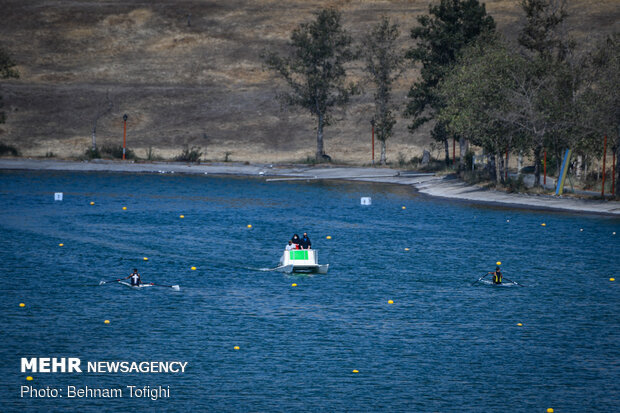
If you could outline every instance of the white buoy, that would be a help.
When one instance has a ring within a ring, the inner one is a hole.
[[[372,204],[372,200],[371,197],[361,197],[361,201],[360,199],[361,205],[370,205]]]
[[[56,192],[54,195],[54,200],[57,201],[62,201],[63,199],[63,193],[61,192]]]

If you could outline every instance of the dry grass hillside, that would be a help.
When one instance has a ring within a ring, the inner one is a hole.
[[[0,0],[0,45],[8,50],[18,64],[22,78],[1,83],[8,123],[0,126],[0,141],[14,145],[26,156],[44,156],[48,151],[63,157],[82,155],[90,144],[93,119],[108,93],[114,104],[113,110],[98,121],[97,144],[120,144],[122,140],[122,114],[129,114],[127,144],[141,157],[145,157],[147,148],[152,147],[157,155],[169,158],[179,153],[184,145],[202,147],[205,159],[222,160],[227,154],[232,161],[299,161],[313,156],[315,148],[314,122],[306,112],[282,108],[274,98],[276,91],[284,86],[275,76],[264,70],[259,55],[265,49],[284,51],[291,32],[299,23],[310,20],[314,11],[325,6],[336,6],[342,11],[345,25],[355,39],[360,39],[383,13],[401,24],[403,49],[410,43],[409,29],[416,24],[415,16],[428,11],[429,0],[361,1],[330,1],[308,0],[285,1],[253,0],[200,1],[196,0],[123,1]],[[370,118],[372,114],[372,89],[368,87],[338,117],[340,121],[326,129],[326,150],[337,162],[368,163],[370,156]],[[620,6],[618,0],[570,1],[569,27],[583,44],[620,29]],[[413,135],[407,132],[407,119],[399,119],[395,135],[388,143],[388,160],[395,161],[399,155],[407,159],[430,147],[427,127]],[[514,39],[522,18],[517,0],[486,1],[487,9],[507,37]],[[395,94],[397,100],[402,102],[417,72],[413,66],[403,77]],[[351,67],[352,78],[360,80],[361,73],[359,64]]]

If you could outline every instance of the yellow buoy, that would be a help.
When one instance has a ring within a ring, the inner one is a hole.
[[[553,413],[554,411],[554,409],[552,408],[547,408],[547,413]]]
[[[522,326],[522,323],[517,323],[517,326]]]
[[[148,261],[148,257],[143,257],[144,262],[145,261]]]
[[[122,207],[123,210],[127,210],[127,207],[125,206]]]
[[[402,206],[402,209],[405,210],[407,208],[404,206]]]
[[[20,302],[19,307],[25,307],[25,303],[21,303]]]
[[[110,321],[106,319],[105,321],[104,319],[104,324],[110,324]]]
[[[331,238],[332,240],[332,237],[328,235],[327,237],[326,235],[326,239],[330,240]]]
[[[94,205],[96,203],[92,201],[91,200],[90,205]]]
[[[616,235],[616,232],[613,232],[612,235]]]
[[[613,282],[614,280],[615,282],[615,278],[610,278],[609,280]]]
[[[180,215],[180,218],[183,219],[184,217],[184,215]]]
[[[197,267],[193,266],[192,265],[191,270],[196,270],[196,268]]]
[[[296,283],[292,283],[291,285],[292,287],[296,287],[298,285]]]
[[[60,248],[61,247],[65,245],[63,243],[59,243]]]
[[[407,248],[404,248],[405,251],[409,251],[411,249]]]
[[[500,266],[502,264],[501,261],[499,261],[495,263],[497,264],[495,265]]]
[[[546,223],[542,223],[541,226],[545,227],[546,225]]]
[[[234,350],[240,350],[240,347],[238,346],[234,346]]]
[[[26,379],[28,381],[32,381],[33,379],[33,377],[31,376],[27,376]]]
[[[394,303],[393,300],[388,300],[388,304],[393,304]]]
[[[583,232],[583,228],[580,228],[580,232]]]
[[[252,227],[251,223],[250,225],[249,223],[247,226],[248,229],[251,229]]]
[[[359,371],[355,369],[352,371],[352,372],[356,374],[360,372]]]

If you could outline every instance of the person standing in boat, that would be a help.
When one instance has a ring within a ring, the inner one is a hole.
[[[288,251],[295,249],[296,249],[294,244],[293,244],[291,240],[289,240],[287,246],[286,244],[285,250]]]
[[[133,271],[134,272],[127,277],[124,278],[126,279],[130,279],[131,285],[134,286],[139,286],[141,283],[141,277],[136,268],[134,268]]]
[[[502,279],[503,279],[500,267],[498,266],[496,266],[496,270],[493,272],[489,272],[486,274],[493,274],[492,280],[494,284],[502,284]]]
[[[292,249],[300,249],[300,239],[298,235],[299,234],[294,234],[291,240],[292,243],[294,248]]]
[[[311,242],[306,232],[304,232],[302,237],[299,243],[301,249],[311,249]]]

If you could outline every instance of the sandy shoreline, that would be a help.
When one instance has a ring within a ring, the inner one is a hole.
[[[98,160],[88,162],[26,159],[0,159],[0,170],[22,170],[96,172],[169,173],[227,175],[262,177],[269,181],[287,179],[311,180],[318,179],[341,179],[396,184],[410,185],[417,189],[420,193],[436,197],[460,200],[477,203],[492,204],[525,208],[546,209],[620,216],[620,201],[587,200],[539,195],[513,194],[484,189],[466,184],[459,180],[440,177],[429,174],[419,174],[386,168],[350,167],[332,167],[303,165],[245,164],[217,163],[196,165],[162,162],[144,163]]]

